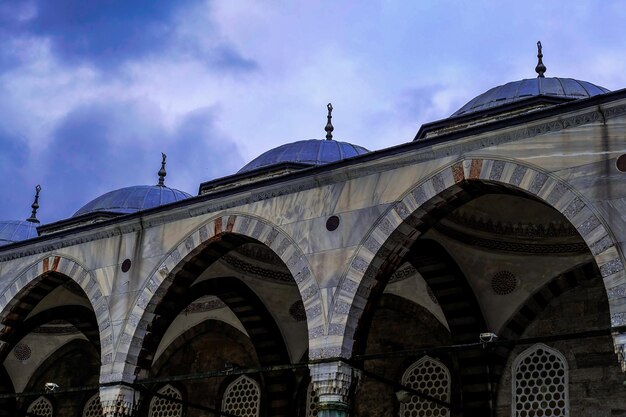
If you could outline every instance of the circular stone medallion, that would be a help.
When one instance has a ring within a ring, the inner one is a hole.
[[[493,275],[491,282],[492,289],[496,294],[501,295],[506,295],[512,293],[516,289],[518,284],[517,279],[514,274],[509,271],[504,270],[500,271]]]

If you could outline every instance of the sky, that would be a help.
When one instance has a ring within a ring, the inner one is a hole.
[[[411,141],[422,123],[445,118],[475,96],[499,84],[535,76],[536,42],[541,39],[547,76],[569,77],[589,81],[612,90],[626,88],[626,9],[620,1],[532,1],[372,0],[368,1],[188,0],[169,1],[147,0],[0,0],[0,220],[19,220],[28,218],[36,184],[42,184],[38,217],[44,224],[67,218],[92,199],[108,191],[132,185],[156,184],[162,151],[168,155],[166,185],[197,195],[199,183],[234,173],[246,163],[267,150],[292,141],[325,137],[326,103],[333,102],[334,138],[376,150]]]

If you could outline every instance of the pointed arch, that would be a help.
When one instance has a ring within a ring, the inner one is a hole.
[[[391,269],[401,261],[421,234],[428,229],[437,216],[446,214],[445,210],[460,204],[471,198],[463,188],[471,186],[479,190],[493,188],[538,199],[559,212],[575,227],[593,255],[604,282],[611,312],[611,323],[614,327],[626,325],[626,278],[623,256],[604,219],[587,199],[558,177],[535,167],[516,161],[502,159],[473,157],[460,159],[434,173],[409,190],[383,214],[362,241],[340,281],[329,309],[329,328],[338,336],[332,339],[333,345],[311,353],[312,358],[334,357],[339,356],[348,358],[352,355],[355,332],[372,290],[376,286],[378,274],[386,269]],[[624,358],[625,335],[615,334],[614,341],[622,366],[626,369]],[[326,332],[318,337],[330,339]],[[313,339],[312,345],[319,344]]]
[[[256,242],[266,245],[282,260],[291,273],[298,288],[305,308],[309,333],[323,329],[325,322],[319,287],[306,258],[301,250],[286,232],[264,219],[244,214],[237,213],[216,216],[181,240],[163,259],[146,280],[135,301],[119,339],[117,351],[112,368],[124,371],[102,376],[101,382],[123,382],[132,383],[136,375],[143,335],[154,318],[154,309],[172,285],[177,274],[187,274],[183,269],[188,262],[212,244],[222,245],[216,250],[226,251],[238,246],[237,239],[243,238],[245,242]]]
[[[88,299],[95,314],[99,334],[101,362],[103,366],[111,363],[113,356],[113,338],[109,308],[95,275],[77,260],[64,255],[52,254],[39,259],[19,273],[0,294],[0,321],[3,326],[0,338],[3,342],[15,333],[15,326],[23,321],[31,311],[23,308],[19,305],[25,302],[29,305],[33,305],[38,302],[53,289],[67,280],[71,280],[80,286]],[[0,355],[5,354],[4,350],[12,348],[9,343],[1,343],[0,348]],[[36,288],[44,283],[43,292]]]

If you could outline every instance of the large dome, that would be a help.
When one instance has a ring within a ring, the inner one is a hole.
[[[0,221],[0,246],[9,244],[37,237],[38,235],[37,229],[38,223],[24,220],[25,221]]]
[[[256,158],[239,170],[239,174],[268,166],[288,162],[307,164],[313,166],[321,165],[364,154],[369,152],[366,148],[348,143],[332,140],[327,140],[309,139],[286,144],[267,151]]]
[[[98,197],[86,204],[75,213],[73,217],[89,213],[98,212],[110,212],[127,214],[179,201],[192,196],[182,191],[159,185],[153,186],[136,186],[128,187],[112,191]]]
[[[562,78],[552,77],[550,78],[539,77],[535,78],[519,80],[495,87],[476,97],[452,114],[452,117],[480,111],[538,96],[555,97],[567,99],[577,99],[586,98],[605,93],[610,92],[610,90],[585,81],[568,78]]]

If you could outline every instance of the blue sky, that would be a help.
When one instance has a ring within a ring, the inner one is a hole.
[[[25,219],[29,215],[35,184],[42,184],[39,217],[45,223],[67,218],[88,201],[105,192],[125,186],[156,183],[161,151],[168,154],[167,185],[195,194],[200,182],[233,173],[263,151],[287,142],[324,136],[326,102],[333,101],[336,139],[352,142],[374,150],[410,141],[422,123],[447,117],[477,94],[507,81],[535,77],[536,40],[542,40],[547,76],[571,77],[589,81],[613,90],[626,87],[626,8],[618,2],[581,1],[572,2],[442,1],[206,1],[196,0],[164,1],[0,0],[0,185],[2,192],[0,219]]]

